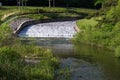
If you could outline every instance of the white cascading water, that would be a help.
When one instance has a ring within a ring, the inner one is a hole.
[[[73,37],[76,33],[75,29],[74,29],[76,22],[74,21],[64,21],[62,22],[56,22],[42,23],[34,25],[31,25],[26,27],[21,31],[20,32],[18,35],[20,37],[56,37],[69,38],[73,38]]]

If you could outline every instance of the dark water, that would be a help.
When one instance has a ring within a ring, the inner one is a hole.
[[[65,78],[64,74],[55,79],[58,80],[120,80],[120,59],[115,58],[113,54],[114,54],[113,52],[91,46],[89,45],[77,43],[78,44],[73,44],[70,40],[64,39],[38,39],[34,41],[25,41],[28,43],[34,43],[38,46],[41,46],[52,49],[53,53],[61,59],[61,68],[68,67],[69,67],[70,75],[68,77],[70,78]]]

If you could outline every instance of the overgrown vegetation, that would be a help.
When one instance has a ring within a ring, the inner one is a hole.
[[[53,80],[55,75],[55,70],[58,69],[59,65],[59,59],[53,56],[53,55],[50,50],[35,46],[36,45],[28,45],[22,44],[20,40],[13,36],[15,35],[12,34],[12,30],[11,30],[9,25],[8,24],[11,19],[13,19],[21,17],[25,17],[37,20],[43,19],[47,19],[66,18],[72,18],[81,17],[82,15],[86,15],[95,13],[98,11],[90,9],[74,8],[69,8],[71,9],[65,8],[50,8],[50,9],[47,7],[24,7],[24,9],[20,9],[19,11],[18,7],[12,6],[2,6],[0,9],[0,23],[2,23],[0,26],[0,47],[0,79],[5,80]]]
[[[120,0],[105,0],[103,7],[101,10],[99,15],[98,16],[91,19],[88,19],[86,23],[86,20],[81,20],[77,21],[77,23],[79,27],[81,30],[82,31],[78,34],[76,39],[74,40],[87,43],[92,43],[90,44],[96,45],[100,47],[105,47],[111,49],[115,51],[115,55],[116,57],[120,57],[120,42],[119,44],[120,39],[119,35],[120,35],[119,31],[120,29],[120,18],[119,20],[120,13],[119,15],[120,7]],[[86,25],[83,25],[83,23],[84,21],[85,22],[84,24]]]
[[[21,43],[20,40],[13,36],[13,35],[7,23],[3,23],[0,27],[0,79],[5,80],[53,80],[55,76],[55,71],[59,66],[59,59],[53,56],[52,52],[48,49],[46,49],[33,45],[26,45]],[[76,35],[75,41],[83,42],[93,44],[91,45],[96,45],[100,47],[104,47],[115,50],[115,56],[120,57],[120,42],[119,44],[120,39],[119,35],[120,35],[119,31],[120,29],[120,18],[117,16],[120,16],[119,12],[120,8],[120,0],[100,0],[106,2],[100,2],[101,5],[102,3],[102,8],[98,14],[95,14],[95,17],[88,19],[84,19],[77,21],[77,24],[81,30],[82,31]],[[0,23],[1,23],[14,16],[22,17],[26,17],[38,20],[43,19],[47,19],[64,18],[68,18],[72,17],[73,18],[77,17],[81,17],[81,13],[83,15],[88,15],[89,13],[89,17],[94,16],[93,14],[97,12],[97,10],[86,9],[78,8],[61,8],[55,7],[57,8],[39,7],[25,7],[24,9],[18,10],[18,7],[12,6],[14,7],[6,6],[2,6],[0,9]],[[63,76],[67,74],[68,75],[64,77],[69,80],[69,70],[67,70],[64,73],[64,69],[57,74]],[[14,12],[13,15],[9,13]]]
[[[55,74],[54,74],[56,69],[58,69],[59,65],[59,59],[53,56],[53,55],[49,49],[45,49],[40,47],[38,47],[34,45],[26,45],[21,43],[21,41],[12,35],[12,33],[9,26],[5,23],[0,26],[0,58],[0,79],[3,80],[53,80]]]

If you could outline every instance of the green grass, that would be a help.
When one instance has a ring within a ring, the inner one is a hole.
[[[120,11],[119,13],[120,5],[120,0],[116,1],[117,4],[115,6],[111,6],[102,8],[100,12],[99,11],[99,15],[101,15],[101,16],[96,18],[94,22],[92,19],[90,19],[86,21],[87,20],[78,21],[78,23],[77,23],[80,29],[82,29],[82,32],[77,34],[77,38],[74,40],[78,41],[88,43],[102,47],[110,49],[114,51],[115,51],[115,55],[116,57],[120,57],[120,32],[119,33],[120,29],[120,17],[119,19],[120,13],[119,15]],[[96,26],[96,21],[98,21],[98,23]],[[104,5],[107,6],[109,5]],[[107,4],[107,1],[106,2]],[[109,4],[109,1],[108,2]],[[107,11],[104,11],[105,10]]]
[[[0,77],[2,80],[6,79],[7,80],[52,80],[54,79],[55,71],[59,66],[59,59],[56,57],[54,57],[51,51],[52,50],[42,48],[34,45],[28,45],[22,44],[20,40],[13,36],[11,30],[10,31],[10,26],[8,26],[8,23],[2,23],[4,24],[0,25],[0,56]],[[36,64],[28,63],[26,63],[25,59],[30,59],[34,61],[37,57],[37,61],[40,61]]]
[[[91,38],[95,38],[93,37],[96,35],[92,36],[92,32],[97,30],[95,30],[96,28],[97,23],[98,25],[98,20],[97,22],[95,18],[90,18],[92,19],[82,19],[77,21],[77,25],[79,28],[81,32],[77,34],[74,40],[78,42],[89,43],[93,42],[93,39]]]
[[[90,26],[94,27],[98,24],[98,20],[97,22],[94,18],[90,19],[82,19],[77,21],[77,24],[80,29],[85,29],[89,27]]]
[[[4,78],[5,76],[6,80],[52,80],[54,79],[55,71],[58,67],[59,65],[59,61],[56,57],[55,58],[52,54],[50,50],[46,50],[39,47],[33,46],[35,47],[33,47],[29,45],[21,45],[21,46],[17,44],[15,44],[16,48],[11,46],[12,47],[7,46],[3,47],[0,48],[0,77],[3,78]],[[40,60],[36,60],[39,61],[37,64],[31,63],[33,62],[29,63],[26,63],[25,59],[28,59],[24,57],[27,56],[28,58],[31,57],[31,60],[35,61],[35,57],[40,57]],[[20,48],[21,49],[23,50],[21,54]],[[16,47],[20,46],[19,47],[19,48]]]
[[[102,19],[98,17],[96,18],[86,19],[82,19],[78,21],[77,22],[78,27],[81,29],[81,32],[77,34],[75,39],[73,39],[77,42],[81,42],[90,44],[95,45],[99,47],[101,47],[109,49],[115,51],[115,55],[116,57],[120,57],[120,49],[119,44],[120,46],[119,40],[120,42],[120,38],[119,35],[120,37],[119,29],[120,31],[119,25],[120,27],[120,22],[119,22],[116,24],[114,26],[108,23],[101,24],[103,25],[101,26],[100,27],[99,19]]]
[[[74,13],[41,13],[39,14],[28,14],[20,16],[21,17],[22,17],[26,18],[24,17],[34,19],[36,20],[45,19],[59,19],[72,18],[81,17],[83,15],[79,15]]]
[[[1,11],[0,16],[0,21],[3,22],[7,19],[11,17],[12,16],[19,16],[23,15],[30,16],[30,18],[33,14],[33,17],[31,18],[36,19],[40,19],[42,18],[38,16],[44,16],[46,20],[46,16],[48,18],[55,18],[64,17],[62,18],[71,17],[81,17],[81,14],[86,14],[90,15],[95,13],[98,11],[96,10],[89,9],[79,8],[63,8],[57,7],[53,8],[43,7],[26,7],[23,9],[19,10],[18,7],[14,6],[2,6],[2,8],[0,8],[0,13]],[[10,14],[11,12],[14,13],[12,12],[17,12],[7,17],[3,18],[4,16]],[[40,18],[37,18],[38,17]]]

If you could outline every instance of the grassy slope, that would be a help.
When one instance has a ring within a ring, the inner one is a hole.
[[[80,28],[81,32],[77,34],[75,40],[79,42],[90,43],[92,42],[92,37],[91,33],[93,33],[90,31],[95,31],[94,28],[95,30],[95,26],[99,23],[94,19],[82,19],[77,21],[77,26]]]
[[[93,27],[97,25],[95,24],[99,23],[94,19],[93,18],[91,19],[82,19],[77,21],[77,24],[80,29],[84,29],[89,27],[87,26],[93,26]]]
[[[21,80],[52,80],[54,79],[55,71],[58,68],[59,64],[59,60],[55,57],[53,55],[50,50],[43,49],[43,48],[32,45],[27,45],[23,44],[19,41],[20,40],[15,38],[17,37],[12,36],[12,34],[9,25],[8,27],[8,23],[2,23],[4,24],[0,25],[0,71],[1,79],[14,80],[18,80],[18,77]],[[24,60],[28,59],[29,61],[29,58],[34,61],[37,58],[38,63],[35,65],[29,63],[25,64],[27,62]]]
[[[43,7],[26,7],[22,10],[19,10],[18,7],[14,6],[3,6],[0,10],[1,14],[0,12],[0,20],[3,21],[7,19],[8,17],[13,16],[22,15],[24,17],[29,17],[35,19],[44,19],[59,18],[74,17],[81,17],[81,14],[92,14],[98,11],[96,10],[89,9],[79,8],[61,8],[57,7],[53,8]],[[9,16],[4,19],[3,18],[4,16],[10,14],[11,12],[14,13],[12,12],[16,12],[16,13]]]
[[[1,79],[7,78],[5,79],[10,80],[18,80],[18,78],[22,80],[28,80],[26,79],[33,80],[53,80],[55,73],[54,75],[55,70],[59,65],[59,60],[55,57],[53,55],[50,50],[47,50],[36,46],[30,45],[25,45],[20,42],[19,39],[17,39],[13,36],[12,35],[10,28],[8,25],[9,22],[7,22],[0,25],[0,71]],[[35,58],[39,58],[41,62],[36,65],[32,65],[26,64],[25,66],[25,56],[27,56],[27,57],[35,60]],[[8,14],[12,12],[17,11],[16,7],[3,7],[0,14],[3,16],[4,14]],[[21,60],[15,60],[12,59],[19,59]],[[13,60],[14,61],[10,61],[12,60]],[[26,10],[25,12],[27,12]]]

